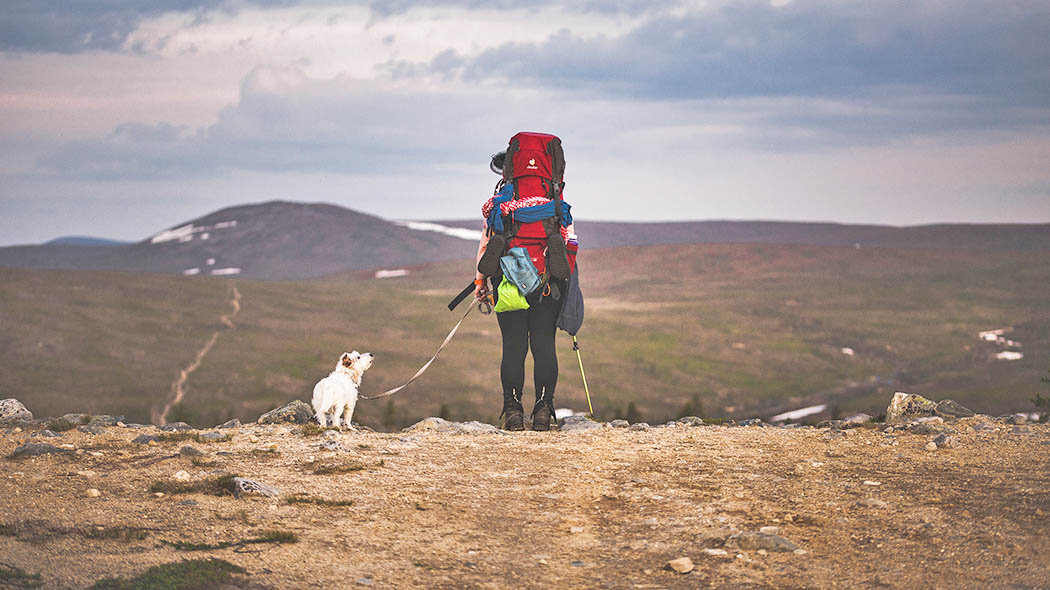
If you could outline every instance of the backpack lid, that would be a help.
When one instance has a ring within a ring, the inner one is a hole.
[[[563,181],[565,162],[560,138],[550,134],[527,132],[519,132],[511,138],[502,167],[503,179],[508,182],[520,177],[536,176],[552,181],[556,185]]]

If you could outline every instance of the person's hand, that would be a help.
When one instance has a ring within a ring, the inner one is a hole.
[[[486,300],[489,293],[487,283],[487,281],[482,280],[481,284],[475,283],[474,298],[478,301]]]

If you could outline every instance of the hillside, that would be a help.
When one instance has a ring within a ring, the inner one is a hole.
[[[831,223],[768,221],[741,221],[613,222],[582,219],[575,223],[582,245],[592,249],[626,246],[673,244],[756,243],[811,245],[841,247],[1002,250],[1007,251],[1050,251],[1050,224],[937,224],[899,227],[895,226]],[[436,222],[451,227],[476,229],[479,223],[475,219]]]
[[[605,428],[583,432],[455,434],[420,430],[393,434],[317,432],[299,426],[253,425],[218,431],[232,440],[206,443],[207,432],[162,432],[154,428],[93,427],[99,434],[71,430],[43,439],[39,425],[0,430],[4,475],[0,480],[0,585],[49,588],[141,588],[133,581],[162,574],[196,590],[239,588],[696,588],[765,590],[803,588],[1044,588],[1050,586],[1050,561],[1045,550],[1050,483],[1045,463],[1050,426],[1014,425],[979,417],[956,422],[889,428],[879,424],[850,430],[701,426],[635,430]],[[277,497],[229,494],[232,474],[278,488]],[[15,457],[23,441],[54,444],[55,454]],[[926,451],[933,430],[952,432],[952,447]],[[227,574],[231,583],[191,582],[204,570]],[[686,558],[693,564],[688,574],[671,571],[668,562]],[[165,437],[151,446],[132,440]]]
[[[877,416],[887,396],[898,389],[953,399],[989,415],[1030,410],[1050,358],[1050,254],[945,250],[867,249],[730,244],[663,246],[582,252],[582,283],[589,307],[579,341],[596,412],[606,419],[625,416],[632,401],[641,419],[656,423],[688,413],[729,418],[764,416],[825,403],[824,415],[864,411]],[[208,427],[234,417],[244,420],[293,398],[308,399],[314,383],[329,372],[342,350],[375,352],[376,364],[366,375],[363,392],[378,392],[403,383],[433,352],[460,315],[448,312],[444,305],[472,277],[472,262],[462,259],[413,269],[407,276],[379,280],[367,272],[294,282],[94,272],[0,270],[0,394],[21,399],[37,414],[56,415],[75,410],[124,414],[133,422],[148,422],[153,410],[171,400],[173,383],[215,333],[216,343],[187,381],[185,401],[169,417]],[[362,423],[384,430],[404,426],[428,415],[494,421],[500,410],[498,382],[499,335],[494,317],[469,316],[455,339],[421,380],[385,402],[361,402],[357,416]],[[576,358],[565,335],[558,337],[562,373],[556,401],[560,407],[587,408]],[[978,332],[1006,328],[1006,338],[1020,347],[979,340]],[[233,285],[241,295],[234,328],[224,327],[219,318],[232,312]],[[1021,360],[997,360],[1003,351],[1022,352]]]
[[[471,256],[476,250],[476,242],[429,231],[422,231],[334,205],[276,202],[231,207],[179,224],[134,244],[104,246],[66,243],[0,248],[0,267],[25,268],[101,270],[212,275],[278,280],[302,279],[362,269],[397,268]]]

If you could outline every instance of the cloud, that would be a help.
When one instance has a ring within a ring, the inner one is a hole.
[[[214,124],[197,129],[169,124],[124,123],[102,138],[68,142],[39,161],[41,168],[59,177],[103,180],[216,176],[234,170],[317,172],[364,175],[396,171],[409,174],[423,170],[430,172],[471,159],[478,159],[478,139],[492,136],[479,113],[490,113],[503,107],[500,101],[469,93],[425,92],[378,82],[341,77],[325,80],[310,78],[295,68],[258,67],[242,83],[240,101],[223,109]]]
[[[3,9],[0,13],[0,51],[75,53],[96,50],[113,51],[120,50],[125,41],[144,19],[172,12],[202,15],[208,11],[220,9],[232,10],[235,6],[226,0],[167,0],[143,2],[136,0],[108,0],[104,2],[93,0],[71,0],[59,3],[33,0],[5,0]],[[278,6],[290,3],[283,0],[243,0],[241,5]]]
[[[922,128],[1046,124],[1050,119],[1050,43],[1050,10],[1044,2],[987,3],[983,2],[821,2],[800,0],[780,7],[756,1],[726,3],[679,15],[655,15],[623,35],[585,38],[563,29],[541,43],[509,43],[471,55],[447,51],[428,63],[391,62],[385,67],[397,78],[433,75],[477,83],[499,81],[512,86],[540,87],[580,97],[596,97],[646,101],[677,100],[733,100],[759,98],[802,98],[893,105],[906,101],[926,101],[899,122],[903,129],[910,118]],[[810,123],[820,125],[836,119],[821,116]],[[864,127],[863,120],[848,121],[849,125]],[[942,107],[952,111],[943,115],[935,111]]]

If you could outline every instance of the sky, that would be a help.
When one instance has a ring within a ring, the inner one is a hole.
[[[389,219],[477,219],[497,179],[488,169],[489,157],[522,129],[560,135],[567,160],[565,196],[579,220],[761,219],[909,225],[946,222],[1050,223],[1050,2],[997,0],[764,0],[760,1],[444,0],[339,1],[249,0],[66,1],[6,0],[0,14],[0,245],[35,243],[73,234],[134,241],[223,207],[278,199],[337,204]]]

